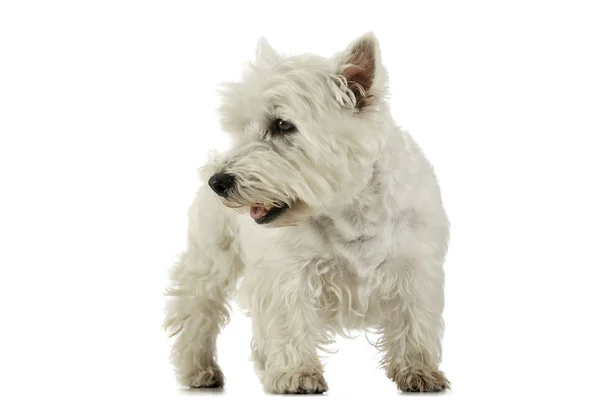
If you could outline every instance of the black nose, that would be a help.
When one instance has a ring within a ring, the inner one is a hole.
[[[229,174],[223,173],[216,173],[209,179],[208,184],[216,194],[223,197],[227,197],[230,191],[233,186],[235,180],[234,176]]]

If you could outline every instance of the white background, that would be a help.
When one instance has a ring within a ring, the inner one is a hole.
[[[599,382],[599,220],[600,14],[594,2],[457,2],[307,1],[288,2],[24,1],[0,2],[0,333],[0,408],[7,410],[41,407],[63,409],[248,409],[326,409],[544,409],[553,405],[597,410]],[[185,245],[186,211],[200,182],[195,175],[209,148],[226,149],[229,140],[218,129],[216,85],[221,81],[238,79],[243,62],[252,58],[257,38],[264,34],[278,51],[329,54],[342,50],[353,38],[372,29],[378,37],[391,81],[392,109],[397,122],[412,133],[437,169],[453,230],[447,265],[447,297],[444,369],[453,384],[453,392],[441,395],[400,395],[377,367],[377,354],[361,333],[355,340],[338,340],[339,352],[325,360],[330,393],[315,397],[281,397],[264,394],[249,360],[249,320],[235,309],[232,321],[219,338],[220,362],[228,382],[223,393],[190,391],[177,387],[168,359],[170,342],[161,328],[167,270]]]

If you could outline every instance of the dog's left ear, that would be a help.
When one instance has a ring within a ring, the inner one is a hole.
[[[341,53],[334,57],[334,62],[336,74],[343,76],[346,80],[348,88],[355,97],[355,102],[354,106],[359,110],[373,104],[386,93],[387,74],[381,62],[380,51],[378,41],[373,33],[369,32],[355,40]]]

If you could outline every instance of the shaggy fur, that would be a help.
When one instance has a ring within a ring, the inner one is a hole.
[[[256,369],[266,390],[275,393],[320,393],[328,390],[318,352],[326,350],[336,334],[346,335],[350,329],[372,329],[380,335],[375,345],[383,352],[382,363],[388,375],[403,391],[441,391],[450,385],[440,370],[444,274],[443,264],[447,248],[449,226],[433,170],[412,138],[394,123],[386,102],[387,74],[381,63],[378,41],[370,32],[350,44],[348,48],[330,59],[312,55],[282,56],[260,39],[255,62],[248,67],[241,82],[222,87],[221,127],[234,137],[233,147],[201,170],[205,181],[224,172],[233,183],[230,188],[202,186],[189,212],[188,248],[172,272],[165,326],[176,339],[171,356],[181,383],[193,387],[220,387],[224,380],[216,361],[216,337],[228,318],[228,302],[238,290],[241,303],[252,318],[254,338],[251,345]],[[247,214],[281,207],[279,218],[260,226]],[[296,127],[283,133],[276,127],[280,119]]]

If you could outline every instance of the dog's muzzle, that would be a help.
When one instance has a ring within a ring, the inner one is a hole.
[[[229,207],[233,207],[231,202],[229,201],[235,188],[235,176],[224,172],[219,172],[210,177],[208,184],[213,191],[219,196],[224,198],[223,203]],[[250,217],[258,224],[267,224],[272,222],[282,215],[289,207],[288,205],[271,207],[258,204],[252,204],[247,206],[250,208]]]

